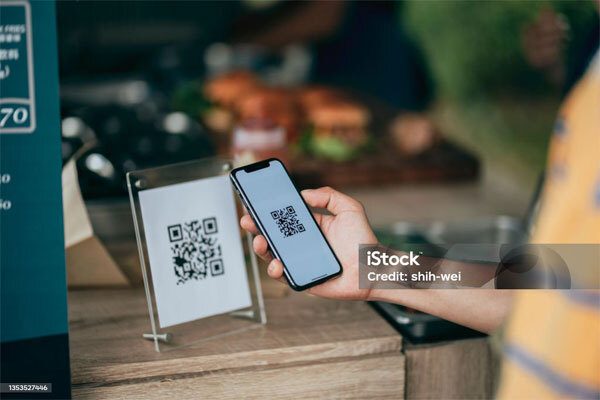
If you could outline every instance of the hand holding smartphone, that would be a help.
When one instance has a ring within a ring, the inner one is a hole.
[[[280,260],[284,267],[284,274],[293,290],[304,290],[338,276],[342,273],[341,265],[315,220],[310,210],[292,181],[281,160],[273,158],[231,170],[230,177],[238,194],[261,233],[267,241],[274,257]]]

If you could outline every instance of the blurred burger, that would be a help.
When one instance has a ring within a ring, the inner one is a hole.
[[[234,115],[233,111],[237,101],[246,94],[260,87],[261,83],[255,75],[247,71],[235,71],[220,75],[208,81],[203,88],[204,95],[212,106],[206,112],[204,116],[205,121],[208,126],[218,132],[224,133],[230,131],[233,125],[234,119]]]
[[[299,134],[299,128],[301,121],[301,111],[296,98],[291,91],[283,88],[261,88],[249,92],[240,98],[235,107],[240,121],[257,120],[271,121],[285,130],[286,138],[288,143],[293,143],[297,138]]]
[[[324,86],[311,86],[298,90],[297,94],[298,102],[308,115],[308,111],[318,108],[323,105],[345,99],[344,95],[340,90]]]
[[[315,155],[337,161],[343,161],[353,158],[368,142],[369,136],[367,131],[370,119],[370,115],[367,109],[361,105],[349,100],[336,99],[321,104],[308,111],[307,119],[310,126],[310,137],[308,147],[309,151]]]
[[[399,152],[403,154],[413,156],[421,154],[435,146],[438,142],[440,138],[439,133],[430,119],[421,114],[415,113],[407,113],[399,116],[393,121],[390,127],[390,134],[392,141]]]

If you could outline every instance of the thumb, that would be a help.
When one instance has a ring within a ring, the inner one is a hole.
[[[311,207],[327,209],[330,212],[335,215],[345,211],[364,211],[361,203],[349,196],[335,190],[330,187],[323,187],[318,189],[311,189],[302,191],[302,195],[305,200]]]

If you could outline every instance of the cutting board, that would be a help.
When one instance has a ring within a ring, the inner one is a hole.
[[[302,188],[325,186],[340,187],[348,186],[387,185],[402,183],[420,183],[475,180],[479,173],[479,160],[469,152],[448,141],[443,141],[423,154],[416,156],[410,156],[402,155],[389,148],[380,148],[364,154],[353,160],[345,162],[335,162],[309,157],[301,157],[291,161],[291,172],[298,186]]]

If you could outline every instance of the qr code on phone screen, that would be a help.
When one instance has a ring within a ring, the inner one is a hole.
[[[199,280],[207,278],[209,276],[213,277],[223,275],[225,271],[222,256],[221,246],[218,242],[218,232],[217,221],[215,217],[212,217],[201,220],[193,220],[179,224],[167,226],[170,243],[172,256],[172,265],[177,281],[177,285],[182,284],[192,280]]]
[[[292,206],[288,206],[281,209],[275,210],[270,213],[272,217],[275,221],[280,231],[285,237],[289,237],[294,235],[305,231],[305,227],[303,225],[298,219],[296,212]]]

